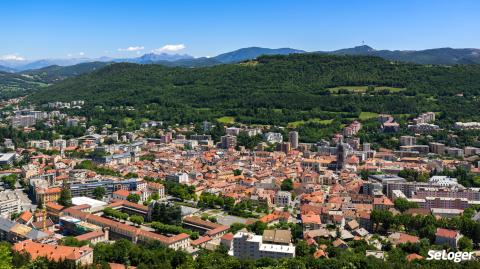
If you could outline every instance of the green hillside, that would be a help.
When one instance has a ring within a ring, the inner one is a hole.
[[[47,84],[37,81],[29,77],[13,73],[4,72],[0,72],[0,99],[6,99],[13,98],[25,95],[33,91],[47,86]]]
[[[30,96],[28,100],[37,103],[43,103],[54,100],[64,101],[83,99],[88,104],[82,114],[100,122],[109,122],[120,126],[124,117],[153,119],[181,123],[196,122],[207,119],[212,120],[226,116],[235,117],[236,122],[266,124],[283,124],[315,118],[328,121],[334,115],[347,118],[358,117],[362,111],[377,113],[413,114],[425,111],[436,111],[443,112],[440,117],[449,121],[478,119],[480,112],[480,102],[477,97],[480,93],[480,66],[476,65],[446,67],[442,66],[427,66],[404,63],[394,63],[376,57],[362,56],[334,56],[315,54],[295,54],[286,56],[262,56],[252,64],[234,64],[200,68],[170,68],[158,65],[113,64],[95,72],[62,81]],[[348,91],[344,94],[333,94],[330,89],[341,86],[366,86],[398,88],[403,90],[391,91]]]
[[[41,81],[48,83],[53,83],[61,80],[97,70],[109,64],[108,63],[102,62],[89,62],[87,63],[82,63],[74,65],[68,66],[62,66],[54,65],[38,69],[24,71],[20,73],[29,76],[36,80]]]

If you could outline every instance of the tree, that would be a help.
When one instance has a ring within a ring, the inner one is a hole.
[[[473,249],[473,243],[471,239],[465,236],[464,236],[460,238],[458,242],[458,249],[462,250],[463,251],[472,251]]]
[[[404,198],[397,198],[394,202],[394,204],[395,208],[399,210],[400,212],[404,212],[409,209],[412,208],[418,208],[418,204],[414,202],[411,202]]]
[[[241,223],[233,223],[230,227],[229,231],[235,234],[237,232],[242,229],[246,227],[245,224]]]
[[[154,200],[158,200],[160,197],[158,193],[159,192],[155,192],[150,195],[150,199]]]
[[[224,206],[225,210],[229,211],[234,208],[235,203],[235,199],[231,197],[225,197],[224,200]]]
[[[5,269],[9,269],[13,268],[12,263],[12,254],[9,245],[5,243],[1,243],[0,246],[0,268]]]
[[[67,237],[63,237],[60,241],[60,245],[75,247],[79,247],[83,246],[88,245],[88,241],[80,241],[74,237],[70,236],[65,236]]]
[[[296,256],[304,257],[308,257],[312,256],[315,251],[315,247],[312,247],[307,244],[306,241],[302,240],[300,240],[296,245]]]
[[[256,222],[248,226],[248,229],[258,235],[263,235],[264,230],[268,227],[266,223],[260,221],[256,221]]]
[[[133,223],[137,225],[139,225],[143,224],[144,220],[144,218],[142,216],[138,215],[133,215],[131,216],[130,216],[129,220]]]
[[[181,225],[181,210],[180,206],[173,204],[169,204],[158,202],[154,202],[152,213],[152,221],[157,221],[166,224]]]
[[[293,183],[292,179],[288,178],[284,180],[283,180],[281,184],[281,190],[284,191],[289,191],[293,190]]]
[[[133,202],[134,203],[138,203],[140,200],[140,195],[138,194],[134,194],[132,193],[127,196],[127,201]]]
[[[68,184],[64,180],[58,201],[59,204],[63,206],[68,207],[72,206],[72,198],[70,188]]]
[[[96,187],[93,191],[93,196],[98,200],[102,200],[106,193],[106,189],[103,187],[100,186]]]
[[[9,186],[9,188],[14,189],[17,181],[17,175],[15,174],[11,174],[7,176],[3,176],[1,179],[5,184]]]

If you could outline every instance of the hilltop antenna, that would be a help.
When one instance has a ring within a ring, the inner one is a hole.
[[[365,41],[363,39],[362,41],[362,45],[365,45]]]

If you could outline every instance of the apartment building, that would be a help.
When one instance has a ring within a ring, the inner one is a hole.
[[[291,193],[286,191],[277,191],[274,198],[274,203],[276,206],[281,207],[289,206],[291,202]]]
[[[0,216],[3,217],[8,217],[12,214],[21,212],[21,201],[19,193],[17,191],[8,190],[0,192]]]
[[[166,180],[181,184],[188,184],[189,182],[189,177],[187,173],[179,172],[177,173],[175,173],[167,175]]]
[[[55,202],[59,199],[61,191],[61,188],[57,187],[52,187],[54,188],[37,188],[35,192],[35,195],[37,203],[42,203]]]
[[[267,242],[264,242],[264,237],[253,233],[245,232],[239,232],[234,235],[233,240],[233,250],[230,254],[238,258],[243,259],[277,258],[282,258],[295,257],[295,248],[290,242],[286,243],[287,239],[277,240],[273,239],[274,242],[281,242],[283,243],[271,243],[272,241],[269,237],[265,238]]]

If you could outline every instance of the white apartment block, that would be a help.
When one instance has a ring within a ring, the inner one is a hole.
[[[4,217],[8,217],[12,214],[21,212],[21,200],[18,193],[16,191],[6,190],[7,191],[0,192],[0,216]]]
[[[35,148],[39,149],[48,150],[50,149],[50,142],[47,140],[31,140],[33,141],[29,141],[29,146]]]
[[[234,235],[233,242],[233,249],[230,254],[237,258],[244,259],[275,258],[277,259],[291,257],[295,257],[295,247],[291,243],[287,244],[271,244],[263,243],[263,239],[262,236],[251,233],[245,232],[239,232]]]
[[[57,140],[53,140],[53,147],[59,148],[62,149],[66,148],[67,144],[67,141],[63,139],[55,139]]]
[[[289,205],[291,201],[291,193],[286,191],[278,191],[275,195],[274,199],[274,203],[275,205],[280,207],[284,207]]]
[[[189,182],[189,178],[187,173],[184,173],[181,172],[177,173],[171,174],[166,177],[166,181],[167,180],[177,183],[184,184],[188,184]]]

